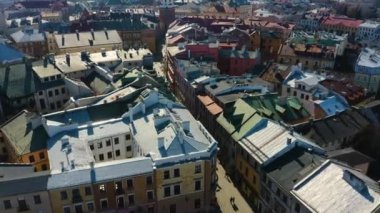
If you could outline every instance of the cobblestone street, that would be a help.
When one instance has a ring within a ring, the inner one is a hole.
[[[240,212],[247,213],[254,212],[245,200],[229,178],[229,177],[224,174],[226,174],[224,169],[218,161],[217,169],[218,181],[218,185],[216,195],[218,203],[220,207],[221,212],[225,213],[236,212]],[[234,197],[234,206],[231,201],[231,197]]]

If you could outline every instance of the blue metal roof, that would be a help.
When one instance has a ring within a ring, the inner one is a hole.
[[[26,55],[21,52],[15,49],[4,44],[0,44],[0,64],[2,64],[6,62],[21,61],[22,61],[22,58]]]

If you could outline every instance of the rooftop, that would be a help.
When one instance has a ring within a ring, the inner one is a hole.
[[[327,16],[322,22],[322,24],[329,25],[338,26],[342,26],[350,28],[357,28],[361,25],[363,21],[351,18],[338,16]]]
[[[44,79],[46,77],[54,76],[58,75],[62,74],[61,73],[55,66],[51,64],[46,61],[46,67],[44,63],[45,62],[37,62],[33,63],[33,70],[40,79]],[[46,60],[48,59],[43,59]]]
[[[351,138],[359,132],[365,127],[371,123],[358,110],[350,109],[345,111],[329,117],[323,119],[311,121],[310,123],[300,125],[295,127],[296,130],[305,137],[309,138],[322,147],[327,147],[331,143],[338,141],[344,141],[349,142],[347,139]],[[343,142],[341,142],[343,146]]]
[[[43,33],[40,33],[38,29],[26,28],[28,29],[18,31],[12,34],[11,35],[12,39],[17,43],[30,42],[41,42],[45,41],[45,37]]]
[[[324,160],[320,154],[314,153],[312,149],[308,150],[303,147],[295,146],[294,148],[287,152],[283,154],[278,158],[265,166],[263,170],[266,172],[268,176],[272,177],[275,181],[277,183],[287,191],[289,191],[301,180],[314,170],[321,165]]]
[[[357,66],[361,66],[370,68],[374,68],[378,69],[376,73],[380,73],[380,50],[368,48],[364,48],[361,52],[357,60]]]
[[[55,35],[55,39],[58,46],[58,48],[71,48],[84,47],[102,45],[108,45],[117,44],[117,45],[122,43],[122,41],[119,35],[116,30],[105,30],[101,31],[87,32],[82,32],[65,34]]]
[[[39,125],[33,125],[32,118],[35,114],[25,111],[21,111],[21,112],[1,126],[1,130],[5,137],[7,137],[10,143],[13,147],[15,151],[18,156],[47,148],[47,144],[46,143],[48,136],[43,126]]]
[[[55,66],[62,72],[66,74],[68,74],[74,72],[84,71],[89,69],[88,63],[82,59],[81,53],[77,52],[78,53],[71,53],[58,55],[54,56],[54,59],[50,59],[55,61]]]
[[[380,203],[379,184],[361,174],[361,173],[339,164],[329,161],[327,161],[312,173],[306,177],[295,186],[291,192],[293,194],[302,202],[306,204],[310,210],[318,212],[372,212],[378,210]],[[324,195],[322,196],[315,196],[317,195]]]
[[[0,67],[0,92],[4,95],[9,98],[19,98],[23,97],[30,96],[35,92],[36,83],[34,75],[32,70],[30,66],[23,63],[19,64],[11,65],[4,67]]]
[[[22,60],[25,55],[25,54],[5,44],[1,44],[0,42],[0,66],[1,64],[17,62],[23,61]]]

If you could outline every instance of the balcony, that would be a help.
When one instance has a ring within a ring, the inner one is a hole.
[[[116,195],[120,195],[125,194],[125,190],[120,188],[121,189],[116,189],[115,192]]]
[[[18,209],[18,213],[19,212],[29,211],[30,209],[29,205],[25,204],[26,205],[19,205]]]
[[[83,201],[82,197],[79,195],[75,195],[77,196],[73,196],[72,199],[72,203],[78,203]]]

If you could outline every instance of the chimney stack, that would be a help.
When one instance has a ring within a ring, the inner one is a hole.
[[[43,64],[44,68],[46,68],[48,64],[48,57],[44,57],[43,60]]]
[[[80,30],[76,30],[77,40],[79,41],[80,40],[79,31]]]
[[[69,53],[66,53],[66,62],[69,67],[70,65],[70,57]]]
[[[91,29],[91,31],[92,39],[95,40],[95,38],[94,29]]]
[[[129,116],[130,121],[132,124],[133,120],[133,109],[132,104],[128,104]]]
[[[291,138],[287,138],[287,145],[290,145],[292,141],[292,139]]]
[[[109,39],[108,32],[107,33],[107,28],[104,28],[104,32],[107,40]]]
[[[66,45],[65,44],[65,39],[63,34],[62,36],[62,46]]]
[[[158,139],[158,148],[160,149],[164,149],[165,148],[164,144],[165,140],[164,137],[158,137],[157,141]]]

